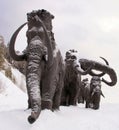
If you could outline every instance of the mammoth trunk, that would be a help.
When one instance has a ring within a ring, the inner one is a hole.
[[[37,119],[41,111],[41,94],[40,89],[41,67],[41,63],[40,65],[42,58],[42,48],[41,46],[42,44],[40,40],[33,40],[33,42],[32,40],[28,46],[28,49],[27,64],[26,81],[28,93],[29,102],[31,107],[31,114],[28,119],[29,122],[32,123]]]

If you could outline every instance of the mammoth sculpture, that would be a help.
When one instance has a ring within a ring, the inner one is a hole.
[[[55,17],[47,11],[45,9],[33,11],[27,14],[27,20],[29,21],[19,27],[15,32],[11,38],[9,48],[10,54],[13,59],[17,61],[21,61],[25,59],[27,63],[26,68],[26,81],[28,96],[28,107],[31,108],[31,114],[28,118],[29,123],[32,123],[36,121],[36,120],[39,116],[42,109],[47,109],[54,110],[59,109],[60,103],[61,93],[63,85],[64,66],[62,57],[60,52],[56,45],[53,32],[52,31],[52,19]],[[22,55],[17,55],[14,48],[16,38],[19,32],[26,24],[28,25],[28,29],[26,33],[28,45],[26,50],[24,54]]]
[[[94,76],[91,78],[90,85],[90,102],[91,106],[90,107],[94,109],[99,109],[100,106],[101,94],[104,98],[104,94],[102,93],[101,86],[101,80],[99,76]]]
[[[93,76],[91,79],[90,83],[88,83],[86,79],[83,79],[82,83],[83,87],[82,85],[83,89],[83,98],[86,103],[85,106],[85,108],[91,108],[97,110],[95,109],[99,109],[100,106],[101,94],[104,98],[104,94],[102,93],[101,86],[101,80],[99,76]]]
[[[11,38],[9,46],[9,51],[12,58],[17,61],[21,61],[26,60],[27,65],[26,66],[26,81],[28,96],[28,107],[31,108],[31,114],[28,118],[29,123],[32,123],[36,121],[39,116],[42,109],[47,109],[54,110],[59,109],[63,85],[64,83],[64,73],[66,73],[66,67],[64,67],[63,60],[60,52],[56,45],[53,32],[52,31],[52,19],[55,17],[47,11],[42,9],[43,10],[39,10],[33,11],[27,14],[27,18],[28,22],[25,23],[18,28],[14,33]],[[110,67],[106,65],[93,61],[85,59],[82,59],[78,60],[78,57],[73,64],[76,71],[75,71],[79,76],[79,80],[82,73],[83,74],[89,74],[93,76],[98,75],[102,75],[107,74],[111,77],[111,82],[109,82],[104,79],[101,80],[110,86],[111,86],[115,85],[117,81],[117,77],[115,71]],[[17,55],[15,50],[14,48],[16,39],[19,32],[25,25],[28,25],[28,29],[26,33],[28,45],[25,52],[21,55]],[[92,71],[92,69],[101,71],[101,73],[97,74]],[[80,79],[78,83],[81,83]]]
[[[88,85],[89,87],[88,78],[86,78],[82,80],[81,83],[80,89],[78,97],[78,103],[84,103],[85,101],[85,96],[84,95],[85,87],[86,89]]]
[[[77,52],[76,50],[70,50],[66,52],[65,63],[65,69],[64,82],[64,86],[62,92],[61,101],[61,105],[67,106],[70,105],[76,105],[77,103],[78,95],[80,90],[81,76],[81,75],[85,75],[91,70],[91,66],[85,71],[81,70],[83,69],[78,69],[78,70],[77,72],[76,63],[77,57],[74,55],[78,53]]]
[[[62,92],[61,103],[61,105],[76,105],[77,102],[80,102],[79,99],[82,96],[80,95],[82,90],[81,85],[81,75],[85,75],[88,74],[92,76],[98,76],[100,77],[106,75],[104,74],[108,74],[110,77],[111,81],[109,82],[102,78],[102,81],[106,83],[106,84],[110,86],[114,86],[115,85],[117,81],[117,77],[115,72],[109,65],[106,59],[102,57],[101,57],[106,63],[106,65],[103,64],[98,62],[86,59],[79,59],[78,56],[78,52],[74,50],[68,50],[70,51],[66,52],[65,67],[64,85]],[[98,74],[97,74],[92,70],[97,70],[102,72]]]

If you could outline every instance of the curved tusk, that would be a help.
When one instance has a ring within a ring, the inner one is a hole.
[[[94,73],[92,69],[90,72],[90,74],[93,76],[97,76],[101,77],[105,75],[106,73],[103,72],[99,74],[96,74],[95,71]],[[103,57],[99,57],[105,61],[106,65],[109,65],[108,61],[104,58]]]
[[[40,18],[36,15],[35,17],[37,21],[38,20],[40,22],[44,30],[46,37],[46,42],[47,44],[46,45],[48,49],[48,66],[50,69],[50,67],[53,63],[53,50],[52,46],[51,41],[48,35],[47,30],[44,24]],[[50,57],[50,58],[49,59],[49,57]]]
[[[106,73],[110,76],[111,81],[110,82],[106,80],[103,78],[102,77],[102,82],[103,82],[110,86],[114,86],[117,82],[117,76],[115,71],[111,68],[108,69],[110,70]]]
[[[23,27],[27,24],[27,22],[23,24],[15,31],[10,40],[9,49],[10,56],[15,60],[17,61],[21,61],[25,59],[26,58],[25,54],[21,55],[17,55],[15,51],[15,47],[14,49],[16,39],[18,34]]]
[[[78,72],[79,73],[82,75],[85,75],[89,73],[93,67],[93,63],[91,66],[90,64],[90,67],[86,70],[85,71],[81,69],[79,69],[79,66],[76,66],[76,69]]]

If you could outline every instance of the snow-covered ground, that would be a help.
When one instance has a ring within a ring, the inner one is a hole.
[[[27,95],[20,89],[16,86],[7,78],[0,72],[0,130],[119,130],[119,88],[116,86],[112,87],[105,86],[104,85],[103,90],[105,97],[106,98],[102,98],[101,102],[101,106],[99,110],[86,109],[84,108],[84,104],[78,104],[78,106],[63,107],[63,106],[60,107],[60,111],[51,112],[50,110],[43,110],[40,115],[38,120],[33,124],[32,125],[27,122],[27,118],[30,113],[30,110],[27,110]],[[19,76],[16,77],[20,80]]]

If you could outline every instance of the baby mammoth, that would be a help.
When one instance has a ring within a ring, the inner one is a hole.
[[[79,94],[78,99],[78,103],[84,103],[85,100],[84,91],[85,93],[85,89],[88,85],[89,87],[88,78],[86,78],[82,80],[81,83]]]
[[[104,96],[101,89],[101,81],[100,77],[96,76],[93,76],[91,79],[90,85],[89,83],[86,83],[83,89],[84,89],[84,98],[86,102],[85,108],[86,107],[87,108],[91,108],[97,110],[95,109],[99,109],[100,106],[101,94],[104,98]]]

